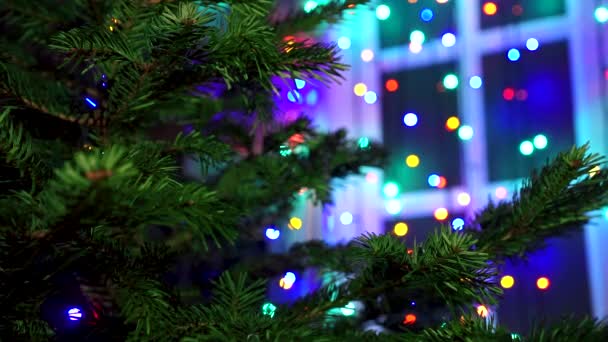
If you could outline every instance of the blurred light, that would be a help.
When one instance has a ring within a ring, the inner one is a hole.
[[[407,166],[411,168],[414,168],[420,165],[420,160],[418,156],[414,154],[410,154],[412,155],[407,156],[405,161]]]
[[[355,311],[356,307],[354,303],[350,302],[349,303],[344,306],[346,307],[340,308],[342,315],[347,316],[351,316],[355,314]]]
[[[272,240],[276,240],[280,235],[280,231],[277,229],[270,227],[271,228],[267,228],[265,234],[268,239]]]
[[[512,101],[515,96],[515,90],[512,88],[505,88],[503,91],[503,98],[508,101]]]
[[[357,83],[354,87],[354,91],[355,95],[360,96],[364,96],[367,91],[367,86],[363,83]]]
[[[316,104],[318,100],[318,95],[317,91],[313,89],[306,95],[306,103],[311,106]]]
[[[454,116],[447,118],[445,126],[448,131],[453,131],[457,129],[460,125],[460,120],[455,116]]]
[[[539,290],[546,290],[550,286],[550,282],[548,278],[544,277],[540,277],[539,279],[538,277],[536,284]]]
[[[377,183],[378,179],[378,175],[372,172],[368,172],[365,178],[368,183]]]
[[[605,219],[607,219],[608,221],[608,207],[606,210],[605,208],[604,215]]]
[[[502,277],[500,281],[500,284],[503,288],[508,289],[513,287],[514,283],[515,282],[513,277],[509,275],[506,275]]]
[[[470,86],[474,89],[479,89],[482,85],[483,83],[481,77],[477,76],[472,76],[474,77],[471,77],[469,82]]]
[[[394,215],[395,215],[401,212],[402,208],[401,202],[399,200],[395,199],[391,199],[386,202],[385,207],[385,208],[389,214]]]
[[[477,308],[477,313],[480,317],[484,318],[487,317],[488,313],[488,309],[483,305],[479,305]]]
[[[428,9],[423,9],[420,14],[421,19],[426,22],[428,22],[432,20],[434,16],[434,14],[432,10],[427,8]]]
[[[404,319],[403,322],[404,325],[412,325],[416,322],[417,318],[415,314],[407,314]]]
[[[294,283],[296,281],[296,277],[294,273],[292,272],[286,272],[283,278],[286,282]]]
[[[596,174],[600,172],[600,167],[601,166],[597,165],[595,166],[591,169],[590,169],[589,173],[589,177],[591,178],[595,176]]]
[[[408,0],[408,3],[412,4],[417,3],[418,0]]]
[[[397,222],[399,223],[395,224],[393,231],[394,231],[394,234],[401,237],[404,236],[408,233],[409,228],[407,224],[403,222]]]
[[[529,38],[526,42],[526,48],[531,51],[536,51],[539,47],[539,43],[537,39],[533,38]]]
[[[523,13],[523,7],[521,5],[517,4],[515,4],[514,6],[513,4],[512,11],[513,15],[517,16],[521,16]]]
[[[442,221],[448,218],[448,210],[445,208],[437,208],[434,212],[434,216],[438,221]]]
[[[548,143],[547,137],[542,134],[539,134],[535,136],[533,140],[534,147],[538,149],[543,149],[547,147]]]
[[[281,278],[279,281],[279,286],[285,290],[289,290],[293,285],[294,284],[293,282],[289,282],[284,279],[286,278]]]
[[[463,229],[464,227],[465,222],[464,221],[462,218],[457,218],[452,221],[452,226],[453,230],[459,231]]]
[[[293,229],[298,230],[302,228],[302,221],[300,218],[296,217],[292,217],[289,221],[289,225],[287,225]]]
[[[508,51],[507,56],[509,60],[514,62],[519,60],[521,55],[518,49],[513,48]]]
[[[370,49],[363,49],[361,53],[361,59],[365,62],[369,62],[373,60],[374,56],[374,54],[372,50]]]
[[[420,44],[420,45],[424,43],[426,38],[424,33],[422,31],[418,30],[415,30],[410,33],[410,40],[411,42],[416,44]]]
[[[307,1],[304,6],[304,10],[307,14],[308,13],[314,10],[318,5],[319,4],[315,1],[309,0],[311,1]]]
[[[534,147],[533,143],[527,140],[525,140],[520,144],[519,149],[521,154],[527,156],[531,155],[534,151]]]
[[[361,149],[365,149],[369,147],[369,138],[365,137],[362,137],[358,139],[358,147]]]
[[[404,115],[403,121],[406,126],[412,127],[416,125],[418,121],[418,118],[416,114],[412,113],[408,113]]]
[[[274,317],[275,312],[277,307],[273,304],[268,302],[269,303],[264,303],[262,307],[262,311],[263,315],[267,315],[271,317],[271,318]]]
[[[349,37],[343,36],[339,38],[337,42],[339,48],[345,50],[345,49],[349,49],[351,46],[351,41]]]
[[[496,4],[492,2],[486,2],[483,6],[483,13],[489,16],[495,15],[497,12],[498,8]]]
[[[384,195],[389,198],[393,198],[397,196],[399,193],[399,188],[397,184],[393,182],[389,182],[384,185],[383,190]]]
[[[388,19],[391,13],[390,8],[386,5],[379,5],[376,9],[376,15],[379,20],[384,20]]]
[[[306,83],[304,80],[299,79],[295,79],[294,81],[297,89],[301,89],[305,87]]]
[[[525,101],[528,97],[528,93],[525,89],[521,89],[516,92],[516,96],[517,100],[521,101]]]
[[[495,191],[495,196],[499,199],[505,199],[507,196],[508,192],[506,188],[504,187],[497,187]]]
[[[443,46],[447,47],[451,47],[455,45],[456,41],[456,36],[452,33],[446,33],[442,35],[441,41]]]
[[[448,0],[436,0],[436,2],[440,4],[444,4],[448,2]]]
[[[444,176],[440,176],[439,179],[439,184],[436,186],[440,189],[442,189],[446,187],[447,185],[447,180]]]
[[[462,192],[457,195],[457,200],[458,204],[462,206],[466,206],[470,204],[471,200],[471,198],[469,194],[465,192]]]
[[[600,23],[604,23],[608,22],[608,8],[604,6],[602,6],[595,9],[594,14],[595,20]]]
[[[300,99],[300,95],[298,91],[292,90],[293,91],[289,91],[287,95],[288,100],[293,103],[298,102]]]
[[[459,138],[462,140],[471,140],[474,134],[472,126],[464,125],[460,127],[458,131]]]
[[[353,221],[353,215],[349,212],[343,212],[340,216],[340,220],[343,225],[350,225]]]
[[[439,176],[435,174],[430,174],[427,180],[429,186],[433,187],[437,187],[438,186],[440,182],[440,178]]]
[[[75,307],[67,310],[67,315],[70,321],[77,321],[81,319],[83,316],[81,309]]]
[[[423,47],[422,48],[422,44],[417,43],[413,42],[410,42],[409,45],[409,49],[412,53],[417,54],[421,52]]]
[[[511,333],[511,337],[512,341],[521,341],[521,336],[519,334],[515,333]]]
[[[445,76],[443,80],[443,84],[446,89],[448,89],[452,90],[458,87],[459,81],[456,75],[452,74],[449,74]]]
[[[385,84],[385,88],[390,92],[394,92],[398,90],[399,86],[398,81],[394,79],[388,79]]]
[[[374,104],[377,100],[377,95],[376,93],[372,91],[368,91],[364,96],[364,101],[369,104]]]
[[[89,97],[85,97],[85,101],[93,108],[96,108],[97,106],[97,104],[91,99]]]

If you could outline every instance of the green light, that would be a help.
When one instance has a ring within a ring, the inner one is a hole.
[[[276,311],[276,307],[274,304],[270,303],[264,303],[262,307],[262,311],[263,315],[267,315],[271,317],[271,318],[274,317],[275,311]]]
[[[603,6],[596,8],[596,10],[594,12],[594,16],[597,22],[601,23],[605,23],[608,22],[608,8]]]
[[[280,148],[279,152],[281,156],[285,157],[290,155],[292,152],[289,146],[285,145],[281,145]]]
[[[534,151],[534,147],[533,143],[527,140],[525,140],[520,144],[519,149],[521,154],[527,156],[531,155]]]
[[[358,141],[358,145],[360,149],[364,149],[368,148],[370,143],[368,138],[366,137],[360,137]]]
[[[385,20],[389,18],[391,12],[389,7],[386,5],[379,5],[376,9],[376,15],[379,20]]]
[[[351,316],[355,314],[355,307],[354,303],[350,302],[346,305],[346,306],[340,309],[341,313],[345,316]]]
[[[399,188],[397,184],[393,182],[389,182],[385,184],[383,188],[383,192],[386,197],[391,198],[396,197],[399,193]]]
[[[445,76],[443,80],[443,84],[446,89],[452,90],[457,88],[459,84],[459,81],[456,75],[452,74],[449,74]]]
[[[318,5],[319,4],[315,1],[309,0],[311,1],[307,1],[304,6],[304,10],[307,14],[308,13],[314,10]]]
[[[520,335],[515,333],[511,333],[511,337],[513,341],[521,341],[521,337]]]
[[[411,32],[410,37],[410,42],[417,44],[423,44],[425,41],[425,34],[421,31],[419,30],[415,30]]]
[[[538,149],[543,149],[547,147],[548,143],[547,137],[542,134],[539,134],[534,137],[533,142],[534,147]]]

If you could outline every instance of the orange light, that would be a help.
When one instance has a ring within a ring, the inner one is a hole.
[[[408,0],[408,3],[413,4],[417,3],[417,0]]]
[[[439,184],[436,186],[440,189],[442,189],[446,187],[447,185],[447,179],[445,177],[441,176],[440,175]]]
[[[398,90],[399,86],[398,82],[394,79],[389,79],[388,81],[387,79],[385,86],[388,92],[394,92]]]
[[[403,322],[404,325],[411,325],[415,323],[417,319],[416,315],[412,314],[407,314],[404,319]]]
[[[483,305],[479,305],[477,308],[477,313],[479,316],[484,318],[487,317],[488,313],[488,309]]]
[[[457,116],[453,116],[448,118],[445,125],[447,130],[449,131],[453,131],[457,129],[460,125],[460,121]]]
[[[496,4],[492,2],[486,2],[483,6],[483,11],[485,15],[491,16],[495,15],[497,12],[498,8]]]
[[[512,287],[513,287],[514,283],[515,282],[513,277],[509,275],[508,275],[501,277],[500,283],[503,288],[508,289]]]
[[[538,288],[542,290],[546,290],[550,286],[550,282],[548,278],[544,277],[539,277],[536,283]]]
[[[439,208],[434,211],[434,216],[436,220],[442,221],[448,218],[448,210],[445,208]]]
[[[283,279],[282,277],[279,282],[279,286],[285,290],[289,290],[293,285],[293,283],[291,282],[285,281],[284,277]]]
[[[407,254],[413,254],[413,249],[407,249]]]

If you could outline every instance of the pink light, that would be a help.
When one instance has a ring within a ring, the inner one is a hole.
[[[507,197],[508,193],[507,189],[504,187],[498,187],[495,192],[496,197],[499,199],[504,199]]]

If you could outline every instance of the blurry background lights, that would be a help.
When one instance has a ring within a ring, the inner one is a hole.
[[[345,50],[345,49],[349,49],[351,45],[351,39],[345,36],[343,36],[339,38],[337,42],[339,48]]]
[[[387,5],[381,4],[383,5],[379,5],[376,9],[376,17],[380,20],[384,20],[388,19],[391,13],[390,9]]]
[[[437,208],[434,212],[434,216],[436,220],[441,221],[447,219],[448,215],[448,210],[445,208]]]
[[[596,8],[594,12],[594,16],[596,21],[600,23],[604,23],[608,22],[608,7],[604,6],[599,6],[601,7]]]
[[[275,305],[269,302],[265,303],[264,303],[262,307],[262,311],[263,315],[267,315],[271,317],[271,318],[274,317],[275,312],[277,308]]]
[[[406,156],[406,165],[411,168],[415,168],[415,167],[419,166],[420,160],[418,156],[414,154],[413,154]]]
[[[514,62],[519,60],[521,56],[520,52],[518,49],[512,48],[507,52],[507,56],[509,60]]]
[[[73,321],[77,321],[80,320],[83,316],[81,309],[77,308],[71,308],[67,310],[67,313],[69,320]]]
[[[406,235],[408,232],[409,228],[407,224],[403,222],[400,222],[396,223],[393,229],[395,235],[402,237]]]
[[[412,325],[416,323],[417,318],[415,314],[406,314],[404,318],[403,323],[405,325]]]
[[[597,165],[595,166],[589,170],[589,176],[590,178],[595,176],[601,169],[599,165]]]
[[[440,4],[444,4],[448,2],[450,0],[436,0],[436,2]]]
[[[318,5],[318,4],[316,1],[310,0],[304,4],[304,10],[307,14],[308,13],[314,10]]]
[[[377,174],[372,172],[368,172],[365,177],[366,181],[369,183],[370,183],[374,184],[378,182],[378,178]]]
[[[283,275],[283,280],[284,278],[286,282],[294,283],[296,281],[296,277],[294,273],[292,272],[286,272],[284,276]]]
[[[363,83],[358,83],[354,86],[353,90],[356,96],[364,96],[367,91],[367,86]]]
[[[343,212],[340,216],[340,222],[344,225],[350,225],[353,221],[353,216],[350,212],[346,211],[347,212]]]
[[[550,281],[549,280],[547,277],[540,277],[539,279],[538,277],[536,284],[538,289],[543,290],[544,290],[548,289],[550,285]]]
[[[504,199],[507,197],[508,193],[507,189],[504,187],[497,187],[495,191],[495,196],[499,199]]]
[[[400,213],[402,209],[402,206],[400,201],[396,199],[392,199],[385,202],[385,208],[388,213],[392,215],[396,215]]]
[[[466,125],[462,125],[459,129],[458,131],[458,135],[461,140],[471,140],[473,136],[473,128],[470,126]]]
[[[522,142],[521,143],[519,147],[520,153],[525,156],[527,156],[531,155],[534,151],[534,147],[533,143],[527,140],[526,140]]]
[[[484,13],[485,14],[489,16],[495,15],[497,13],[498,9],[497,5],[493,2],[485,2],[482,8]]]
[[[410,33],[410,41],[413,43],[418,44],[422,44],[424,43],[426,38],[424,33],[422,31],[418,30],[415,30]]]
[[[452,221],[452,226],[453,230],[458,231],[462,230],[464,227],[465,222],[464,221],[462,218],[457,218]]]
[[[533,38],[529,38],[526,42],[526,48],[531,51],[536,51],[539,47],[539,43],[537,39]]]
[[[385,84],[385,88],[390,92],[394,92],[398,90],[399,86],[398,81],[394,79],[388,79]]]
[[[475,89],[479,89],[482,85],[482,80],[480,76],[472,76],[470,79],[469,83],[472,88]]]
[[[305,87],[306,83],[306,81],[299,79],[295,79],[294,81],[297,89],[303,89]]]
[[[372,91],[369,91],[365,93],[364,97],[364,101],[368,104],[374,104],[377,100],[377,95],[376,93]]]
[[[459,81],[456,75],[452,74],[449,74],[445,76],[443,80],[443,84],[446,89],[452,90],[457,88],[459,83]]]
[[[508,289],[514,286],[514,279],[513,277],[509,275],[506,275],[502,277],[500,281],[500,284],[503,288]]]
[[[447,180],[444,176],[440,176],[439,179],[439,184],[436,186],[440,189],[442,189],[446,187],[447,185]]]
[[[403,121],[406,126],[412,127],[416,125],[418,121],[418,118],[416,114],[412,113],[408,113],[404,115]]]
[[[356,312],[356,307],[355,303],[351,302],[350,302],[343,307],[339,309],[343,316],[351,316],[355,314]]]
[[[372,50],[370,49],[363,49],[361,53],[361,59],[365,62],[369,62],[373,60],[374,56],[374,54]]]
[[[399,188],[397,184],[393,182],[389,182],[385,184],[383,188],[383,192],[386,197],[391,198],[396,197],[399,193]]]
[[[453,131],[457,129],[460,125],[460,120],[455,116],[454,116],[447,118],[445,126],[448,131]]]
[[[477,306],[477,313],[480,317],[484,318],[488,316],[488,310],[485,305],[481,305]]]
[[[272,227],[270,227],[266,229],[265,234],[268,239],[272,240],[276,240],[280,236],[280,232],[279,230]]]
[[[446,33],[442,35],[441,41],[443,46],[447,47],[451,47],[455,45],[456,41],[456,36],[452,33]]]
[[[534,137],[533,142],[534,147],[538,149],[543,149],[547,147],[548,143],[547,137],[542,134],[539,134]]]
[[[302,228],[302,221],[300,218],[296,217],[291,217],[293,218],[290,218],[288,226],[292,229],[298,230]]]
[[[365,137],[362,137],[358,139],[358,145],[360,149],[365,149],[369,147],[370,143],[369,138]]]
[[[427,180],[429,186],[433,187],[437,187],[438,186],[440,182],[440,178],[439,176],[435,174],[430,174]]]
[[[466,206],[470,204],[471,200],[471,198],[469,194],[465,192],[462,192],[457,195],[457,200],[458,204],[462,206]]]
[[[412,53],[417,54],[422,51],[422,44],[415,42],[410,42],[409,45],[409,49]]]
[[[432,20],[434,16],[434,14],[432,10],[427,8],[425,9],[423,9],[420,13],[420,17],[423,21],[428,22]]]
[[[515,95],[515,90],[512,88],[508,87],[504,89],[502,94],[504,99],[508,101],[510,101],[514,99]]]

